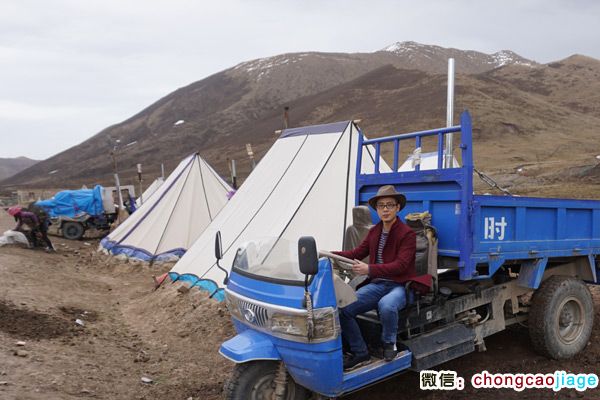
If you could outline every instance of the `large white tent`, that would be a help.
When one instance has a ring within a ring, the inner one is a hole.
[[[290,129],[284,131],[220,214],[213,221],[184,256],[177,263],[168,275],[173,280],[185,280],[210,292],[215,299],[222,299],[225,273],[217,267],[214,252],[215,235],[219,230],[222,236],[223,258],[219,265],[229,271],[237,250],[242,243],[262,238],[275,238],[270,254],[274,256],[279,253],[277,246],[289,246],[289,242],[296,242],[301,235],[313,235],[321,249],[341,249],[345,230],[352,222],[352,208],[355,203],[355,185],[356,163],[359,130],[353,122],[344,122]],[[363,154],[363,171],[373,170],[374,161],[372,149],[367,149]],[[381,159],[381,170],[390,169]]]
[[[136,211],[101,242],[100,247],[110,254],[150,262],[159,262],[176,260],[183,255],[216,217],[228,201],[228,194],[232,189],[196,152],[182,161],[165,181]]]

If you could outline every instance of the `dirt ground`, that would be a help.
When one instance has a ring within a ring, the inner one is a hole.
[[[209,400],[222,398],[222,387],[233,365],[217,353],[221,342],[234,334],[227,311],[223,305],[208,299],[198,290],[185,291],[177,284],[167,283],[154,292],[152,276],[168,271],[170,266],[152,267],[114,262],[95,252],[98,240],[69,241],[51,237],[59,252],[53,254],[11,246],[0,247],[0,400],[42,399],[46,400],[93,399]],[[484,370],[492,372],[547,372],[563,370],[579,373],[600,373],[600,288],[592,287],[597,311],[591,342],[582,354],[572,360],[561,362],[548,360],[532,352],[526,328],[518,326],[487,339],[487,352],[471,354],[439,367],[457,371],[467,382],[463,392],[420,391],[417,373],[407,373],[350,395],[346,399],[408,398],[417,399],[517,398],[536,399],[559,398],[600,398],[600,388],[589,392],[564,391],[557,394],[549,390],[527,390],[523,392],[472,389],[469,382],[474,373]],[[10,228],[13,221],[4,213],[0,213],[0,233]],[[153,383],[143,383],[141,378],[149,378]]]

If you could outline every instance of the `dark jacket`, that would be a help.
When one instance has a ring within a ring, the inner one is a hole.
[[[381,221],[370,229],[366,237],[359,246],[352,250],[335,252],[334,253],[347,258],[360,260],[369,255],[369,278],[373,279],[378,278],[389,279],[399,283],[403,283],[413,279],[416,274],[415,265],[416,243],[416,235],[413,230],[406,225],[396,216],[396,222],[392,225],[382,253],[383,264],[376,264],[376,259],[380,236],[384,225]]]
[[[18,223],[14,230],[19,230],[23,224],[27,225],[31,229],[36,229],[40,224],[38,217],[34,213],[26,211],[21,211],[15,215],[15,219],[16,219]]]

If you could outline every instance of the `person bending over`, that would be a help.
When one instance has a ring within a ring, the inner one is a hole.
[[[21,207],[17,206],[12,206],[8,210],[9,215],[13,216],[18,223],[14,229],[16,231],[22,231],[23,224],[29,227],[32,244],[35,247],[39,241],[37,235],[39,234],[46,246],[45,251],[50,252],[55,251],[53,246],[47,234],[47,226],[45,221],[41,221],[34,213],[25,210]]]

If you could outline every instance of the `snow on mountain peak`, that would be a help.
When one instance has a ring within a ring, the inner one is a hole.
[[[380,50],[381,51],[393,53],[401,56],[405,56],[412,58],[418,54],[424,57],[430,58],[437,54],[441,55],[445,54],[450,57],[454,56],[458,53],[462,54],[472,60],[480,59],[481,61],[496,67],[500,67],[506,65],[520,65],[533,67],[535,63],[525,59],[512,51],[508,50],[503,50],[490,55],[476,51],[469,50],[461,51],[454,49],[448,49],[433,45],[426,45],[411,41],[403,41],[394,43]]]
[[[404,41],[402,42],[397,42],[390,45],[380,50],[380,51],[384,51],[396,53],[403,53],[408,51],[412,51],[422,49],[425,45],[412,41]]]
[[[307,56],[304,52],[303,54],[287,54],[264,58],[257,59],[241,63],[235,66],[234,69],[242,69],[247,72],[251,72],[253,71],[258,72],[261,77],[264,74],[268,74],[272,68],[290,63],[295,63],[302,60],[303,56]]]
[[[533,66],[533,64],[527,60],[525,60],[517,54],[512,51],[508,50],[502,50],[491,55],[492,59],[492,63],[499,67],[510,64],[513,64],[527,66]]]

